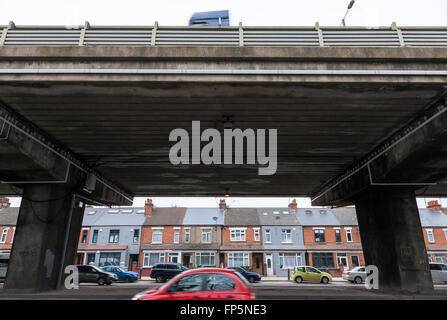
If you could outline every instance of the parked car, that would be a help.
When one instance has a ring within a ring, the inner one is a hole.
[[[241,274],[233,270],[213,268],[196,269],[188,270],[178,275],[162,286],[157,289],[152,289],[144,291],[134,296],[132,300],[255,300],[255,295],[250,284]]]
[[[301,283],[304,281],[316,282],[320,282],[326,284],[332,281],[332,277],[329,273],[323,272],[313,267],[309,266],[297,266],[291,275],[290,279],[296,282],[297,283]]]
[[[118,276],[118,281],[132,282],[138,280],[139,276],[139,274],[135,272],[123,270],[121,267],[117,266],[107,266],[100,268],[103,270],[107,272],[113,273]]]
[[[261,276],[257,273],[248,271],[240,267],[229,267],[226,269],[231,269],[236,271],[240,273],[243,276],[251,283],[253,283],[257,281],[261,281]]]
[[[189,26],[229,26],[230,22],[229,15],[229,10],[222,10],[220,11],[198,12],[193,14],[190,19]]]
[[[364,266],[359,266],[349,270],[347,270],[343,271],[342,278],[347,281],[349,281],[352,283],[360,284],[366,280],[367,274]]]
[[[0,256],[0,281],[4,281],[6,277],[6,274],[9,262],[10,254],[8,253],[1,253]]]
[[[434,263],[430,262],[429,265],[432,277],[433,282],[443,282],[447,283],[447,265],[443,263]]]
[[[156,282],[164,282],[167,280],[172,278],[182,272],[187,270],[189,269],[185,267],[180,264],[176,263],[158,263],[153,266],[150,275],[151,278],[155,278]]]
[[[77,265],[79,276],[79,283],[98,283],[98,285],[105,285],[103,284],[110,285],[114,281],[118,280],[118,277],[115,273],[107,272],[95,266],[89,265]]]

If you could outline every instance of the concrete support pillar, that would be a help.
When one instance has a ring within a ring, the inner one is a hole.
[[[74,263],[84,210],[83,204],[79,205],[73,195],[73,190],[59,184],[33,184],[25,187],[16,228],[15,237],[5,283],[5,289],[35,292],[56,289],[63,283],[65,266]]]
[[[391,292],[395,291],[413,293],[429,293],[433,291],[433,284],[428,264],[426,250],[415,195],[412,189],[388,187],[372,187],[358,198],[355,203],[366,265],[376,265],[379,270],[379,289]]]

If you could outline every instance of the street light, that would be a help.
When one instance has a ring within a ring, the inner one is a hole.
[[[347,10],[342,21],[341,25],[344,27],[346,26],[345,23],[345,19],[349,11],[353,6],[355,2],[355,0],[351,0],[347,8]]]

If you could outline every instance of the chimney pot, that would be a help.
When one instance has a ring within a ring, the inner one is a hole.
[[[291,203],[288,205],[289,209],[293,210],[297,210],[297,204],[296,199],[293,199]]]
[[[153,207],[152,199],[150,199],[148,198],[145,203],[145,215],[149,217],[151,216]]]
[[[226,204],[225,199],[221,199],[219,205],[219,209],[224,210],[226,209]]]
[[[437,200],[431,200],[433,201],[429,201],[428,204],[427,208],[433,209],[433,210],[437,211],[441,211],[441,206]]]

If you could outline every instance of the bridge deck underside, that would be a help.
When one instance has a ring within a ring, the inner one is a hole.
[[[168,196],[191,196],[222,195],[227,192],[235,196],[311,196],[330,180],[420,113],[443,93],[442,84],[392,84],[346,83],[342,84],[264,83],[146,82],[138,83],[62,82],[18,83],[8,82],[0,85],[0,100],[52,136],[110,179],[137,195]],[[278,166],[276,174],[268,176],[258,175],[257,165],[184,165],[174,166],[169,162],[168,153],[173,143],[168,140],[170,131],[176,128],[191,130],[191,121],[200,120],[202,129],[216,128],[223,132],[224,116],[232,116],[233,128],[278,129]],[[447,188],[440,185],[429,192],[447,192]],[[0,192],[8,193],[8,187]]]

